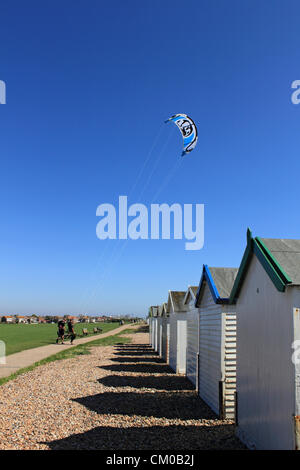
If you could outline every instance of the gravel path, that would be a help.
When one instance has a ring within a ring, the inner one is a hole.
[[[149,347],[147,333],[137,333],[130,335],[133,343],[126,345],[99,347],[93,347],[91,355],[85,355],[48,364],[37,368],[0,387],[0,449],[67,449],[144,450],[242,449],[243,446],[234,434],[234,424],[218,420],[214,414],[196,394],[187,380],[174,374]]]

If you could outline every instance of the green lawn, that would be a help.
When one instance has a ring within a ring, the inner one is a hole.
[[[0,386],[8,381],[12,380],[18,376],[34,369],[35,367],[59,360],[67,359],[75,357],[79,355],[83,355],[90,354],[90,347],[104,346],[130,343],[132,338],[124,337],[122,336],[123,332],[121,333],[106,337],[101,339],[101,337],[95,340],[91,340],[90,342],[80,345],[71,348],[48,357],[26,368],[20,369],[18,371],[7,377],[0,378]],[[132,334],[134,330],[127,330]]]
[[[6,345],[6,356],[24,350],[55,343],[57,336],[57,324],[6,324],[0,323],[0,340],[4,341]],[[78,334],[82,334],[82,328],[86,328],[91,332],[93,331],[93,327],[97,326],[103,329],[103,334],[120,326],[118,322],[114,322],[112,323],[95,323],[97,324],[89,323],[79,323],[74,325],[75,332]]]

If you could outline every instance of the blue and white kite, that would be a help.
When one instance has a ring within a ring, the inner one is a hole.
[[[174,122],[177,126],[182,134],[183,140],[183,146],[182,157],[187,153],[191,152],[195,147],[197,143],[198,137],[197,127],[192,119],[185,114],[176,114],[169,118],[166,123],[170,121]]]

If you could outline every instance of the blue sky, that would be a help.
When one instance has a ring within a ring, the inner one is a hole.
[[[0,38],[1,50],[0,79],[7,83],[7,105],[0,105],[0,195],[1,228],[0,233],[0,311],[4,313],[107,313],[146,314],[149,305],[166,301],[169,290],[181,290],[198,283],[203,262],[212,266],[238,266],[245,246],[246,230],[249,225],[254,234],[266,237],[299,238],[299,149],[300,107],[291,103],[291,82],[300,78],[299,43],[299,23],[300,6],[298,1],[197,0],[186,3],[176,0],[81,1],[55,0],[49,2],[4,0],[0,6],[1,21]],[[102,241],[96,238],[96,207],[102,203],[117,203],[119,195],[130,195],[129,203],[141,202],[148,206],[172,169],[181,152],[181,137],[174,125],[161,125],[170,115],[182,112],[192,116],[198,126],[199,140],[197,148],[185,158],[177,172],[161,191],[156,202],[205,204],[205,245],[201,251],[184,251],[184,241],[174,240]],[[148,164],[144,164],[154,143]],[[136,182],[137,176],[144,167],[142,177]]]

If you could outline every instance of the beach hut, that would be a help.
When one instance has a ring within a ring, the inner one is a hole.
[[[187,333],[187,326],[186,307],[183,303],[185,292],[181,291],[169,291],[167,307],[170,317],[170,335],[169,358],[169,366],[177,373],[182,374],[186,374],[186,355]]]
[[[157,329],[157,322],[158,310],[158,306],[151,306],[149,309],[149,322],[150,320],[149,329],[149,340],[150,344],[155,351],[157,351],[158,344],[157,339],[157,334],[158,336]]]
[[[158,338],[159,334],[158,321],[158,306],[154,306],[153,309],[153,347],[156,352],[158,351]]]
[[[235,408],[234,404],[236,387],[236,315],[232,305],[229,305],[229,298],[238,270],[237,268],[231,268],[209,267],[204,264],[195,304],[199,311],[199,395],[221,418],[232,419],[235,415]]]
[[[152,345],[152,327],[153,329],[152,320],[152,313],[151,306],[148,310],[148,319],[147,317],[149,328],[149,343],[151,347]]]
[[[165,360],[163,361],[168,362],[169,358],[169,351],[170,333],[170,329],[169,314],[167,310],[167,303],[163,303],[162,306],[162,312],[161,316],[162,326],[162,340],[161,357]]]
[[[253,238],[249,229],[247,235],[247,245],[229,301],[236,304],[237,320],[237,432],[241,440],[250,448],[274,450],[275,449],[300,449],[300,369],[298,352],[300,336],[300,240],[282,239]]]
[[[196,297],[198,288],[198,286],[189,286],[186,292],[183,302],[186,307],[187,311],[187,338],[186,361],[186,376],[192,383],[198,390],[198,382],[199,360],[199,310],[195,306]]]
[[[162,357],[163,333],[163,304],[158,307],[157,324],[157,351],[160,357],[161,355]]]

